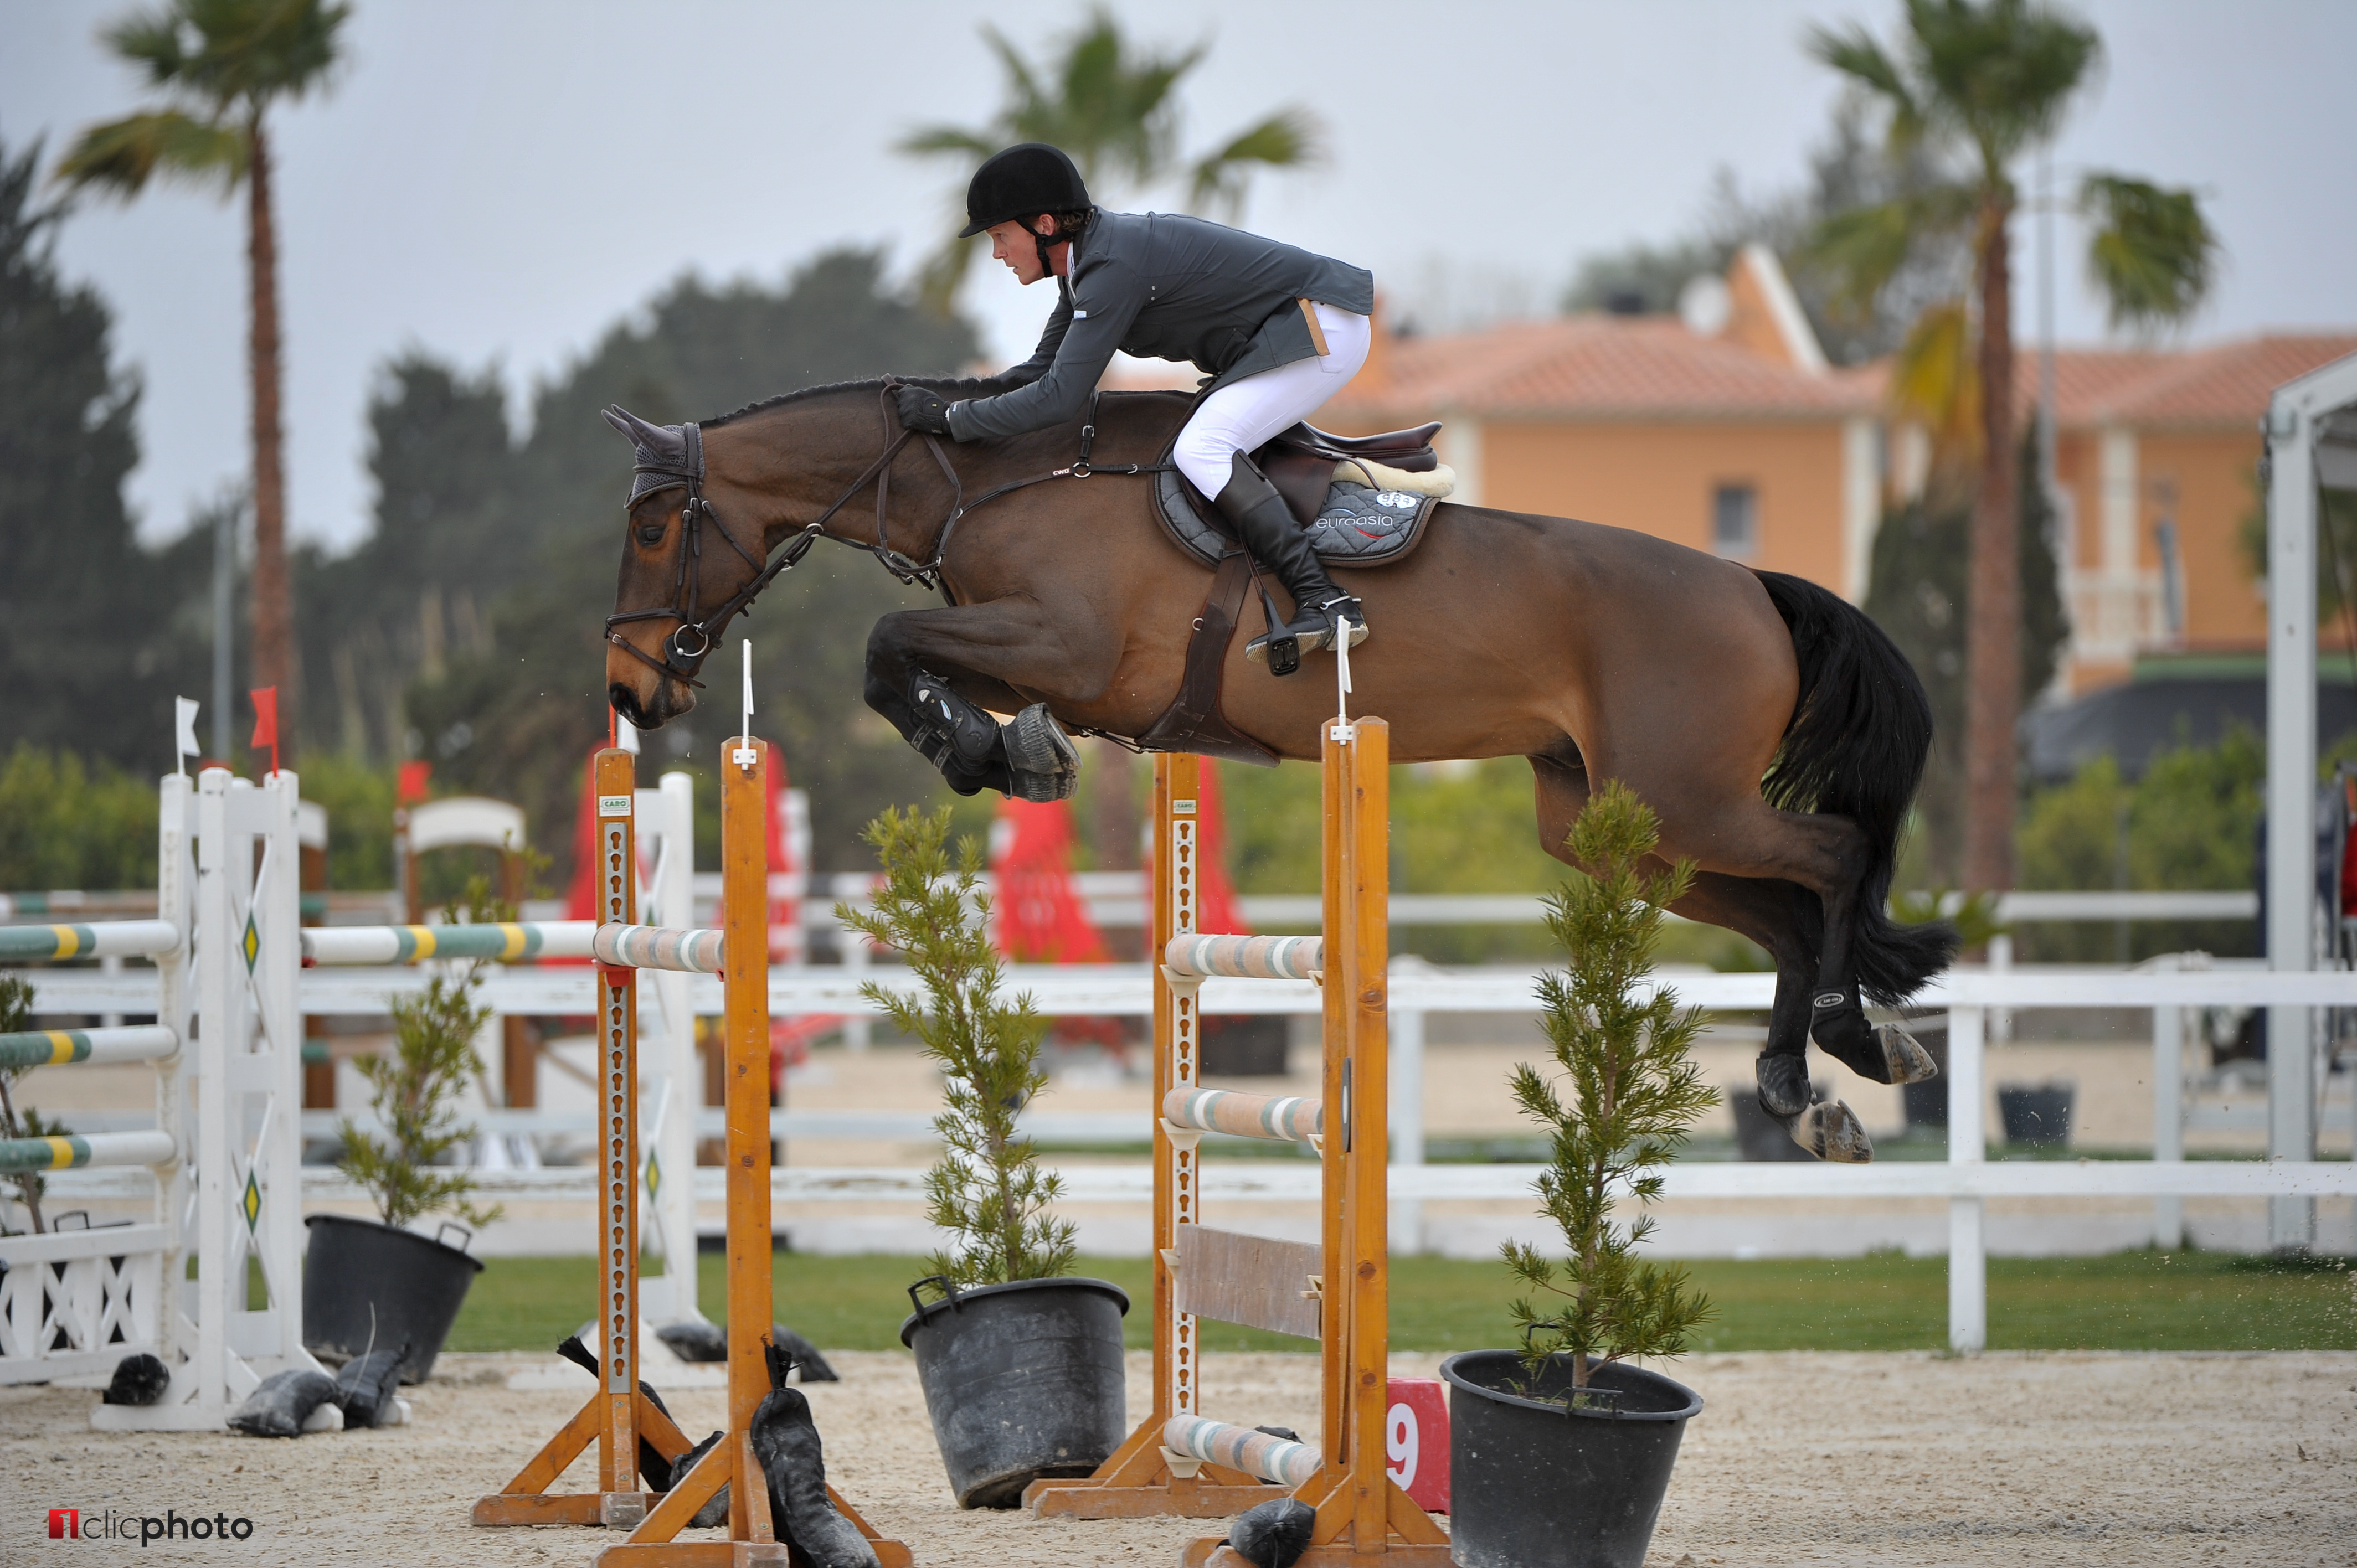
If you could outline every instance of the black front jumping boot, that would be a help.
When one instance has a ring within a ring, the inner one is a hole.
[[[1301,656],[1329,646],[1345,624],[1353,648],[1369,636],[1363,610],[1358,598],[1343,594],[1332,582],[1281,494],[1243,452],[1232,454],[1231,478],[1215,503],[1234,526],[1247,551],[1277,576],[1296,603],[1292,620],[1247,644],[1247,658],[1268,662],[1273,675],[1287,675],[1298,669]]]
[[[906,735],[911,745],[939,768],[955,793],[968,797],[987,787],[1024,800],[1041,802],[1070,799],[1076,789],[1080,760],[1076,749],[1042,703],[1029,705],[1005,725],[953,691],[941,677],[920,670],[911,675],[906,695],[914,718]]]

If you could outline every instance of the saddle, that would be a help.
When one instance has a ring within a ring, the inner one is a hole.
[[[1437,421],[1413,429],[1358,438],[1338,436],[1301,423],[1280,434],[1252,455],[1306,528],[1321,560],[1332,567],[1371,567],[1403,560],[1420,542],[1433,508],[1453,487],[1453,475],[1441,466],[1430,441],[1441,426]],[[1265,767],[1276,766],[1275,751],[1233,726],[1225,717],[1221,697],[1225,660],[1255,573],[1223,515],[1172,468],[1166,450],[1155,482],[1158,514],[1173,541],[1215,572],[1189,641],[1179,692],[1136,744],[1149,751],[1184,751]]]
[[[1364,437],[1342,437],[1300,423],[1281,433],[1251,455],[1308,532],[1318,555],[1331,567],[1372,567],[1404,559],[1417,544],[1433,505],[1453,489],[1455,476],[1441,466],[1430,440],[1441,426],[1437,421],[1415,428]],[[1178,544],[1208,566],[1237,546],[1229,524],[1213,504],[1171,468],[1166,450],[1156,483],[1157,508],[1166,531]]]

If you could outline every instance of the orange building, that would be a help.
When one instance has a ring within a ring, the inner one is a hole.
[[[2059,680],[2072,695],[2128,678],[2139,655],[2159,652],[2264,652],[2266,628],[2265,592],[2240,535],[2262,507],[2255,472],[2263,446],[2260,425],[2275,387],[2357,349],[2357,334],[2241,338],[2196,349],[2136,352],[2062,350],[2056,354],[2056,476],[2061,494],[2057,544],[2072,632]],[[2039,370],[2034,353],[2018,357],[2017,396],[2025,420],[2034,407]]]
[[[1366,369],[1318,418],[1322,425],[1353,435],[1441,418],[1441,456],[1458,473],[1457,500],[1636,529],[1865,596],[1875,529],[1888,502],[1921,489],[1926,451],[1916,432],[1890,429],[1882,400],[1883,366],[1830,367],[1773,254],[1755,243],[1740,253],[1721,286],[1692,288],[1681,317],[1588,315],[1509,324],[1465,335],[1402,338],[1379,330]],[[2259,651],[2265,645],[2265,603],[2238,536],[2255,507],[2260,422],[2273,387],[2357,349],[2357,334],[2244,338],[2193,350],[2061,351],[2056,355],[2060,563],[2072,631],[2058,681],[2071,694],[2127,678],[2141,653],[2173,650]],[[2017,356],[2021,419],[2033,416],[2040,359],[2027,345]]]

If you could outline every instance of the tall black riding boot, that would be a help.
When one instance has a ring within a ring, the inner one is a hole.
[[[1281,494],[1243,452],[1232,454],[1231,478],[1215,502],[1234,526],[1247,551],[1276,575],[1296,602],[1292,620],[1247,644],[1247,658],[1269,662],[1272,674],[1286,675],[1297,670],[1302,655],[1332,645],[1339,626],[1348,625],[1353,648],[1369,635],[1362,607],[1356,597],[1343,594],[1332,582]]]
[[[856,1525],[838,1511],[827,1493],[821,1441],[805,1396],[797,1388],[775,1386],[755,1412],[749,1425],[750,1446],[767,1478],[775,1530],[815,1568],[878,1568],[878,1557]]]

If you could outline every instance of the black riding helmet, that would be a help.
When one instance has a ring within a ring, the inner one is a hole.
[[[1079,171],[1067,154],[1049,144],[1028,143],[1006,148],[986,159],[977,169],[970,183],[967,201],[969,222],[958,237],[968,239],[1010,219],[1028,222],[1039,214],[1083,211],[1093,206]]]

